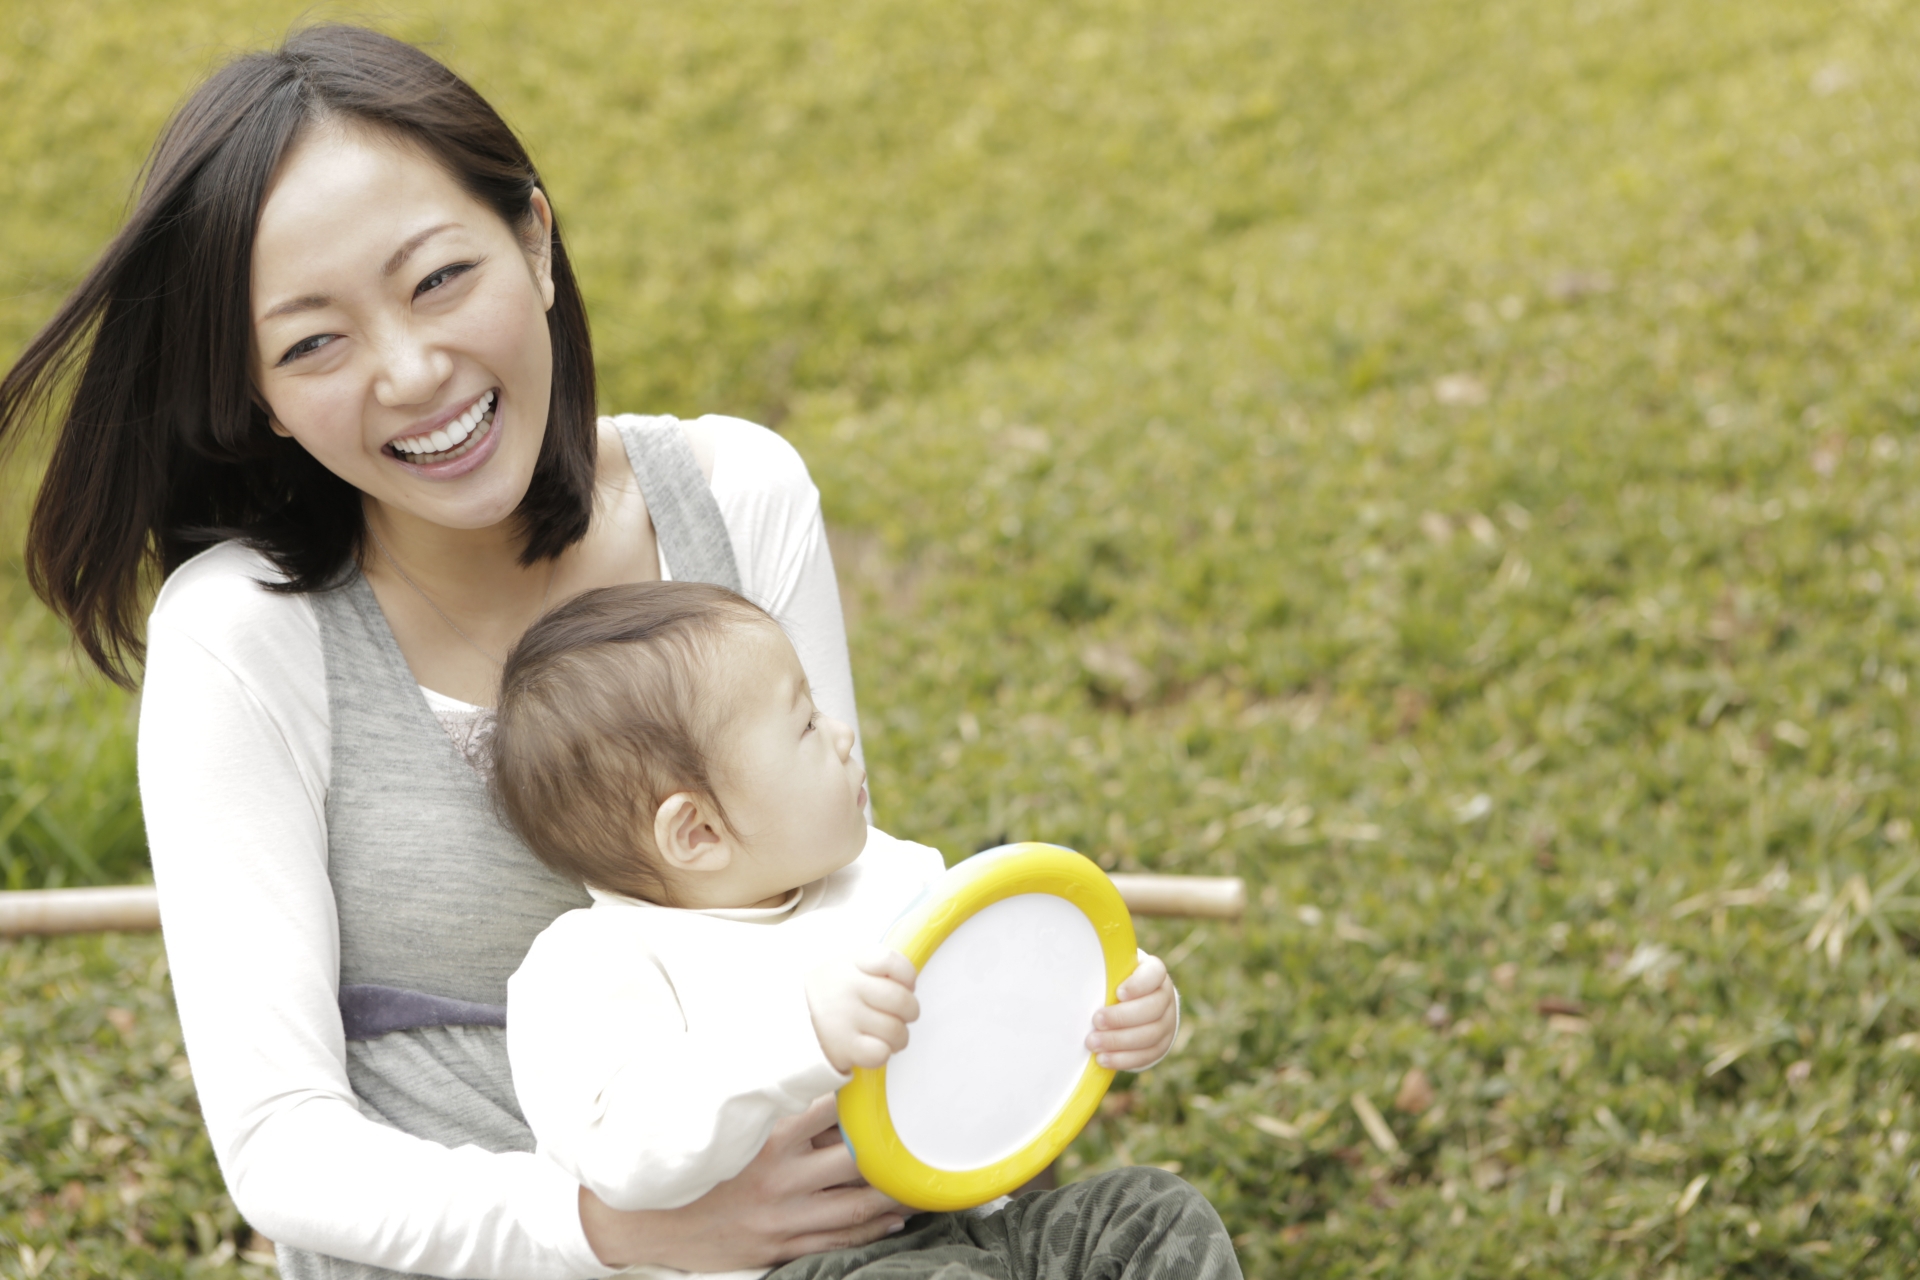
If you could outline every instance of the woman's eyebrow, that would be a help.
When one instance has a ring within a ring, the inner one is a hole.
[[[416,234],[399,247],[395,252],[383,265],[381,273],[383,277],[389,277],[399,270],[417,249],[428,240],[439,233],[457,226],[453,221],[431,227]]]
[[[261,318],[262,322],[285,315],[311,310],[321,309],[332,304],[332,299],[324,295],[311,294],[302,296],[279,304],[268,311]]]

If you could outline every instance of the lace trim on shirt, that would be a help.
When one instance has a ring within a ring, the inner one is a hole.
[[[494,709],[464,702],[422,685],[420,689],[433,715],[459,753],[482,778],[490,780],[491,771],[490,741],[494,725]],[[663,551],[659,550],[657,557],[661,582],[674,580]]]
[[[422,686],[422,692],[434,717],[459,753],[483,779],[490,778],[490,741],[495,718],[493,709],[466,703]]]

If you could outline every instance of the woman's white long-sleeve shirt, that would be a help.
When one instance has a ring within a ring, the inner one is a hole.
[[[330,769],[330,729],[320,631],[309,600],[261,589],[280,576],[261,555],[223,543],[171,574],[152,611],[139,731],[140,787],[175,995],[204,1118],[231,1195],[247,1220],[277,1242],[392,1269],[452,1277],[555,1278],[609,1274],[589,1248],[578,1217],[578,1184],[551,1162],[531,1153],[495,1154],[470,1145],[452,1149],[399,1132],[362,1114],[349,1087],[338,999],[339,948],[324,816]],[[731,538],[745,594],[786,624],[816,697],[828,714],[857,723],[845,632],[816,490],[795,450],[769,431],[735,419],[705,418],[697,425],[714,447],[712,486]]]

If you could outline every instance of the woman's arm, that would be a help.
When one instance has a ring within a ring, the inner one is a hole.
[[[142,795],[177,1004],[206,1123],[231,1194],[246,1219],[278,1242],[400,1270],[452,1276],[565,1277],[601,1272],[578,1219],[578,1186],[554,1165],[530,1154],[496,1155],[474,1147],[451,1149],[397,1132],[362,1115],[347,1080],[337,998],[338,950],[323,817],[327,782],[325,682],[317,634],[305,601],[263,593],[251,579],[266,576],[265,563],[235,548],[221,548],[177,574],[155,609],[141,716],[140,761]]]
[[[795,646],[820,709],[858,728],[859,723],[842,609],[818,492],[799,454],[784,439],[765,428],[735,418],[709,416],[684,424],[698,454],[705,448],[713,453],[711,484],[731,536],[745,594],[780,621]],[[862,751],[856,735],[856,757]]]

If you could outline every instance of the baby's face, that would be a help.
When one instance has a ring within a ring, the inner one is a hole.
[[[738,870],[748,877],[756,901],[773,898],[848,865],[862,851],[867,837],[865,772],[853,755],[854,729],[817,711],[796,652],[776,626],[743,627],[729,636],[717,661],[733,684],[735,707],[715,757],[718,788],[728,823],[745,856]]]

